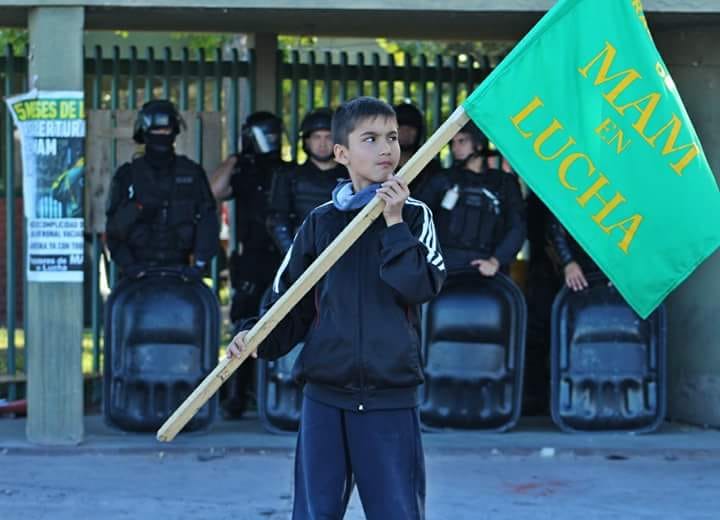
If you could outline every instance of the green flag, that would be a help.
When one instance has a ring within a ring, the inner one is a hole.
[[[717,184],[671,77],[652,40],[645,21],[640,0],[560,0],[463,104],[467,113],[505,155],[516,170],[611,279],[630,305],[643,317],[647,317],[675,287],[720,245],[720,199]]]

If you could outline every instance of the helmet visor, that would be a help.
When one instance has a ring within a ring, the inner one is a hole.
[[[172,115],[167,113],[161,112],[155,112],[157,113],[148,114],[144,115],[144,125],[146,129],[161,128],[168,128],[173,126]]]
[[[252,126],[250,130],[254,146],[257,153],[264,154],[275,152],[279,150],[280,141],[279,134],[273,133],[266,133],[260,126]]]

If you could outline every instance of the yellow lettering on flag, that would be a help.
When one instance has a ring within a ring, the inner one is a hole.
[[[684,170],[700,153],[700,146],[693,141],[680,145],[675,145],[683,128],[682,122],[678,116],[672,113],[670,121],[651,137],[646,134],[647,127],[658,106],[664,98],[660,92],[651,92],[623,105],[617,104],[618,97],[630,87],[633,83],[642,78],[641,74],[636,70],[632,68],[612,74],[611,69],[617,54],[617,50],[610,42],[606,42],[605,47],[584,66],[577,69],[583,77],[588,78],[589,73],[599,64],[597,72],[593,81],[593,86],[600,86],[615,80],[620,80],[610,91],[602,94],[605,99],[620,115],[625,116],[627,111],[632,108],[638,112],[638,118],[633,122],[632,127],[653,149],[657,149],[656,142],[659,136],[669,131],[663,147],[660,153],[663,157],[672,154],[685,151],[682,157],[673,162],[668,163],[670,167],[676,174],[681,176]],[[618,148],[620,153],[621,138],[619,139]]]
[[[639,214],[624,217],[613,224],[606,225],[605,221],[628,200],[617,190],[610,197],[604,193],[612,189],[610,179],[604,174],[598,171],[592,159],[585,153],[571,149],[577,144],[577,140],[567,132],[564,143],[555,150],[547,150],[546,144],[554,137],[559,137],[565,129],[562,123],[556,118],[552,118],[544,130],[537,117],[530,118],[534,113],[536,116],[545,115],[537,110],[545,106],[540,97],[536,96],[516,114],[509,118],[516,131],[523,139],[527,140],[539,133],[532,143],[532,149],[536,157],[543,161],[560,161],[557,172],[560,185],[568,191],[576,191],[585,190],[574,200],[582,208],[590,207],[591,201],[599,202],[601,206],[599,210],[594,209],[598,204],[593,204],[594,213],[590,215],[591,220],[606,234],[612,235],[615,230],[622,232],[622,239],[616,244],[626,255],[643,219]],[[582,182],[582,177],[576,177],[572,184],[568,178],[571,167],[580,161],[585,163],[586,179],[598,175],[594,182],[584,188],[578,187]],[[608,142],[618,141],[618,154],[630,144],[628,140],[624,147],[622,133],[619,129]],[[608,119],[595,130],[600,136],[600,131],[605,130],[615,123]]]
[[[624,141],[624,132],[608,117],[596,128],[595,132],[603,142],[605,142],[610,145],[617,140],[616,149],[616,153],[619,155],[626,150],[632,141],[630,140]],[[612,134],[610,138],[607,137],[608,134]]]

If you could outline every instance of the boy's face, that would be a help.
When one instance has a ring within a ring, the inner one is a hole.
[[[370,184],[384,182],[392,175],[398,164],[400,157],[400,148],[398,140],[398,127],[396,119],[392,117],[377,116],[359,121],[355,128],[348,136],[348,146],[335,144],[334,149],[336,161],[346,166],[356,190],[362,189]]]

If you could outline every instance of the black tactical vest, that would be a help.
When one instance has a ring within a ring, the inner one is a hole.
[[[338,180],[347,178],[347,170],[341,166],[337,166],[329,170],[323,171],[308,163],[298,168],[294,174],[291,173],[292,211],[296,227],[300,225],[311,211],[318,206],[331,200],[333,189],[338,185]]]
[[[177,156],[170,171],[156,171],[142,158],[135,159],[131,164],[132,189],[135,190],[135,196],[142,206],[141,216],[129,235],[129,244],[136,259],[141,262],[158,265],[186,264],[195,244],[196,225],[200,218],[203,188],[201,184],[203,172],[197,165],[184,157]]]
[[[436,209],[437,233],[444,248],[453,248],[477,252],[479,256],[491,254],[502,236],[504,223],[504,195],[502,191],[502,179],[497,177],[503,173],[492,171],[477,174],[464,171],[450,176],[448,191],[453,190],[457,185],[457,199],[450,210],[447,206]]]
[[[243,243],[244,249],[271,251],[275,249],[266,228],[266,220],[268,212],[270,193],[273,177],[287,165],[282,162],[273,162],[259,163],[248,157],[242,157],[236,166],[230,181],[232,189],[232,193],[237,205],[236,218],[236,236],[238,241]]]

